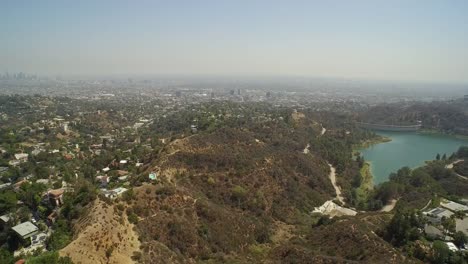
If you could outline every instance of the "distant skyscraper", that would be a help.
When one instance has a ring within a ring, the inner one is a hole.
[[[236,90],[230,90],[230,95],[234,95],[235,91]]]
[[[240,89],[236,90],[238,91],[238,95],[241,95],[241,90]]]

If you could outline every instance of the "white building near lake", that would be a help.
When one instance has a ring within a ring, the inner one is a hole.
[[[468,211],[468,206],[451,201],[447,201],[449,202],[442,202],[439,204],[443,207],[455,212],[456,211]]]

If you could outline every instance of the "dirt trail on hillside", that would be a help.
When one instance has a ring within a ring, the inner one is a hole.
[[[459,159],[445,166],[445,168],[449,169],[453,169],[454,165],[460,162],[461,162],[465,161],[463,159]]]
[[[329,162],[328,164],[330,168],[330,172],[329,177],[332,184],[335,190],[336,194],[336,199],[342,203],[344,206],[345,202],[344,199],[342,195],[340,187],[337,185],[336,180],[336,170]]]
[[[453,170],[454,165],[461,162],[465,162],[464,161],[463,159],[459,159],[445,166],[445,168],[450,169],[452,169],[454,174],[460,178],[465,179],[463,180],[468,180],[468,177],[463,175],[458,174],[458,173]]]
[[[310,151],[310,144],[307,144],[303,151],[304,154],[308,154]]]
[[[322,126],[321,135],[322,137],[324,135],[327,130],[327,129]]]
[[[380,211],[383,212],[389,212],[393,210],[398,200],[394,199],[392,199],[389,204],[386,205],[382,207]]]

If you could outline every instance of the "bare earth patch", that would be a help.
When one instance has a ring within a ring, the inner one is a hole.
[[[60,256],[68,256],[76,263],[136,263],[130,258],[135,251],[139,251],[140,243],[137,235],[133,229],[133,225],[128,222],[126,214],[119,211],[113,205],[109,205],[97,199],[90,208],[88,214],[80,220],[75,226],[77,235],[72,243],[60,251]]]

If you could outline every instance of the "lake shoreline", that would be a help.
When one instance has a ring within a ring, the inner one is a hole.
[[[434,160],[438,152],[441,156],[445,153],[448,157],[461,146],[468,145],[468,137],[462,137],[434,131],[423,130],[416,132],[396,132],[376,131],[379,137],[372,140],[366,141],[355,147],[361,147],[352,150],[360,153],[366,160],[369,165],[369,172],[373,179],[374,187],[387,181],[390,173],[395,172],[399,169],[406,166],[413,169],[425,165],[428,160]],[[388,144],[379,144],[381,143],[390,143]]]
[[[430,135],[440,135],[453,137],[464,140],[468,140],[468,135],[455,134],[451,134],[441,131],[433,129],[421,129],[418,131],[415,132],[418,133]]]
[[[374,145],[385,143],[392,141],[393,140],[389,137],[384,136],[380,135],[378,135],[372,139],[366,140],[357,145],[353,146],[353,152],[360,152],[361,149],[366,149]]]

